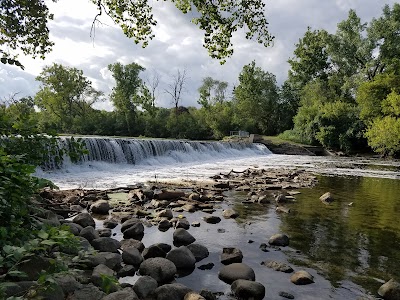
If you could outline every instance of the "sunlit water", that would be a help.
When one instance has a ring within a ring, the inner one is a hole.
[[[210,225],[200,220],[204,213],[185,214],[189,221],[200,221],[202,227],[190,229],[191,234],[196,237],[198,243],[206,245],[211,255],[196,265],[213,262],[216,266],[208,272],[196,269],[191,274],[176,280],[196,290],[203,288],[228,293],[231,287],[218,279],[218,271],[222,266],[218,259],[223,247],[239,247],[245,256],[243,262],[255,269],[256,281],[264,284],[267,291],[265,299],[284,299],[279,296],[280,291],[290,292],[297,299],[358,299],[364,297],[375,299],[379,285],[391,278],[400,279],[400,226],[398,220],[400,213],[400,163],[396,161],[360,158],[322,157],[275,155],[256,150],[247,150],[195,155],[176,153],[169,156],[149,158],[136,165],[93,162],[78,165],[68,164],[62,169],[49,172],[38,171],[37,175],[50,179],[61,188],[111,188],[152,181],[208,180],[210,176],[232,170],[240,171],[250,167],[265,168],[301,168],[319,174],[317,187],[302,189],[295,202],[290,204],[291,214],[277,214],[273,203],[267,206],[242,204],[247,195],[234,192],[227,193],[226,202],[213,214],[220,215],[223,209],[231,205],[241,214],[238,220],[224,220],[216,225]],[[260,265],[266,258],[288,263],[296,270],[306,269],[315,277],[315,283],[307,286],[296,286],[290,282],[290,274],[274,271]],[[278,232],[285,232],[291,239],[290,246],[278,251],[263,252],[259,249],[260,243],[266,243],[271,235]],[[156,227],[146,228],[143,243],[147,246],[159,242],[172,243],[172,229],[161,233]],[[319,196],[328,191],[333,194],[335,201],[329,207],[320,202]],[[118,238],[122,238],[119,227],[113,230]],[[122,279],[132,283],[136,277]],[[217,229],[225,229],[220,234]]]

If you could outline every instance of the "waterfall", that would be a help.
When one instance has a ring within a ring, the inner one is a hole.
[[[271,153],[267,147],[261,144],[230,142],[215,142],[176,140],[150,139],[116,138],[98,137],[81,137],[80,139],[88,153],[82,156],[79,163],[98,162],[103,162],[121,164],[139,164],[149,159],[164,157],[170,158],[176,161],[202,160],[206,157],[233,157],[246,155],[246,151],[250,151],[252,155],[256,154],[263,155]],[[60,138],[59,148],[69,149],[71,145],[71,138],[67,137]],[[50,158],[47,169],[51,169],[56,167],[55,159]],[[65,158],[64,163],[70,164],[69,158]]]

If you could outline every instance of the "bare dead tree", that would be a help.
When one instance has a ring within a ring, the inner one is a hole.
[[[187,73],[185,68],[182,72],[179,69],[176,74],[172,76],[173,80],[174,81],[170,84],[169,84],[167,89],[165,89],[165,92],[169,94],[172,98],[172,103],[174,104],[176,113],[178,112],[179,102],[180,104],[182,93],[182,91],[183,93],[187,78]]]
[[[146,80],[148,86],[151,94],[151,105],[154,109],[155,106],[155,103],[157,91],[158,87],[160,82],[161,76],[156,70],[153,70],[152,75],[151,77]]]

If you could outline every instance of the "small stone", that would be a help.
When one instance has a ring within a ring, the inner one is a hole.
[[[267,250],[268,246],[268,245],[264,243],[260,244],[260,247],[259,247],[261,251],[265,252],[269,252],[268,248]]]
[[[231,264],[234,263],[241,263],[243,258],[243,255],[240,249],[234,248],[223,248],[223,251],[221,255],[221,263],[225,265]]]
[[[195,221],[193,222],[192,222],[191,226],[194,227],[200,227],[200,222],[196,221]]]
[[[297,285],[305,285],[309,284],[314,283],[313,276],[309,273],[307,271],[301,270],[296,272],[290,277],[291,282]]]
[[[217,231],[219,233],[225,233],[226,231],[226,230],[222,228],[218,228]]]
[[[219,223],[221,220],[221,218],[220,217],[211,215],[212,216],[207,216],[203,217],[203,219],[206,223],[215,224]]]
[[[272,236],[271,236],[268,242],[270,245],[277,246],[288,246],[289,244],[289,237],[284,234],[276,234]]]
[[[324,194],[319,198],[324,204],[329,204],[333,202],[334,200],[330,192],[328,192]]]
[[[289,266],[283,263],[275,261],[270,261],[268,260],[261,263],[261,264],[276,271],[284,272],[285,273],[289,273],[293,272],[293,269]]]
[[[209,263],[201,265],[198,267],[198,269],[203,270],[210,270],[214,267],[214,263]]]
[[[295,298],[292,294],[282,291],[280,293],[279,291],[279,296],[289,299],[293,299]]]

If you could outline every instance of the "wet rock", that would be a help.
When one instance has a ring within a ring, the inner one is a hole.
[[[192,252],[185,246],[181,246],[181,247],[174,249],[173,249],[167,254],[166,258],[174,263],[177,269],[194,269],[196,261],[196,260]]]
[[[168,244],[164,243],[157,243],[153,245],[156,246],[160,248],[166,253],[168,253],[172,248],[172,246]]]
[[[68,274],[59,274],[55,275],[54,279],[58,285],[61,288],[65,295],[66,295],[70,294],[79,289],[82,288],[82,284],[77,281],[72,275]]]
[[[119,253],[118,250],[120,247],[120,242],[112,238],[108,237],[102,237],[92,240],[91,244],[94,248],[95,249],[101,252],[108,252]]]
[[[80,213],[73,219],[73,223],[74,223],[78,224],[84,228],[90,226],[94,227],[95,229],[95,222],[92,216],[88,213]]]
[[[306,271],[302,270],[295,272],[290,278],[291,282],[297,285],[305,285],[310,284],[314,282],[313,277],[311,274]]]
[[[126,248],[134,247],[138,249],[141,253],[145,248],[144,244],[141,241],[133,239],[123,239],[125,240],[121,240],[120,245],[121,243],[121,249],[124,250]]]
[[[225,265],[228,265],[234,263],[241,263],[243,258],[243,255],[240,249],[234,248],[223,248],[223,251],[221,255],[221,263]]]
[[[118,223],[116,220],[108,219],[109,220],[105,220],[103,223],[103,227],[111,229],[115,229],[113,228],[117,227]]]
[[[198,244],[193,243],[193,244],[188,245],[187,248],[191,251],[194,256],[196,260],[196,262],[200,261],[205,258],[209,256],[209,252],[207,248],[205,246]]]
[[[163,218],[167,218],[169,220],[173,218],[173,212],[169,209],[165,209],[161,211],[156,214],[158,216],[156,217]]]
[[[70,231],[72,231],[70,232],[76,236],[78,236],[80,232],[83,228],[81,225],[74,223],[65,223],[62,225],[67,226],[68,226]]]
[[[87,284],[89,285],[84,285],[81,289],[77,290],[71,295],[68,298],[68,300],[89,300],[87,299],[94,300],[101,300],[105,295],[105,293],[95,286],[91,284]]]
[[[104,275],[112,277],[116,274],[115,273],[113,270],[102,264],[96,266],[93,270],[91,278],[91,282],[95,285],[99,287],[101,287],[103,282],[103,277]],[[113,290],[116,288],[114,287],[112,290]]]
[[[125,264],[131,265],[138,266],[143,262],[143,258],[141,254],[137,248],[133,247],[129,248],[125,248],[125,249],[122,254],[122,259]]]
[[[132,265],[124,265],[117,273],[117,277],[122,278],[120,277],[134,276],[136,272],[136,270],[134,266]]]
[[[157,257],[161,257],[165,258],[167,253],[161,248],[157,245],[152,245],[147,248],[144,249],[142,253],[144,259],[152,258]]]
[[[270,245],[277,246],[288,246],[289,244],[289,239],[287,235],[283,234],[276,234],[272,236],[271,236],[268,242]]]
[[[90,242],[95,239],[99,238],[100,237],[98,232],[92,226],[88,226],[88,227],[83,228],[80,233],[80,236],[85,238]]]
[[[119,268],[121,264],[122,260],[121,256],[119,253],[105,252],[100,252],[93,255],[94,256],[89,256],[88,258],[91,267],[96,267],[96,266],[101,264],[105,265],[111,269],[115,270]]]
[[[182,228],[179,228],[175,230],[173,234],[173,240],[175,244],[180,245],[188,245],[192,243],[196,240],[189,232]]]
[[[144,299],[152,293],[157,289],[158,285],[157,281],[153,278],[149,276],[140,276],[133,286],[133,289],[139,297],[140,299]]]
[[[104,229],[98,229],[97,231],[99,235],[99,237],[111,237],[112,233],[111,229],[107,228],[102,228]]]
[[[267,260],[265,261],[264,261],[260,264],[267,266],[265,267],[271,268],[276,271],[284,272],[285,273],[289,273],[293,272],[293,269],[289,266],[283,263],[275,261]]]
[[[170,284],[166,284],[161,286],[156,289],[154,293],[157,300],[180,300],[184,299],[185,295],[193,290],[191,290],[191,289],[182,284],[177,283],[174,283]]]
[[[248,280],[238,279],[239,280],[236,280],[232,283],[231,288],[232,292],[240,299],[248,299],[261,300],[264,298],[265,294],[265,287],[260,283]]]
[[[203,270],[210,270],[214,267],[214,263],[206,263],[208,264],[200,265],[198,268],[198,269]]]
[[[219,223],[221,220],[221,218],[220,217],[211,215],[212,216],[207,216],[203,217],[203,219],[206,223],[215,224]]]
[[[90,206],[90,210],[94,213],[97,214],[106,215],[109,213],[110,207],[109,202],[105,200],[99,200],[95,202]]]
[[[222,215],[223,217],[228,219],[231,218],[237,218],[239,215],[235,210],[231,209],[227,209],[223,211]]]
[[[334,200],[330,192],[328,192],[324,194],[319,198],[324,204],[329,204],[333,202]]]
[[[265,252],[269,252],[268,247],[268,245],[264,243],[261,243],[259,247],[261,251]]]
[[[135,222],[132,222],[130,226],[126,229],[122,231],[124,239],[142,237],[144,233],[144,228],[143,224],[139,221]],[[127,222],[130,220],[126,221]]]
[[[384,298],[382,299],[389,300],[396,300],[400,299],[400,284],[393,279],[390,279],[390,280],[381,286],[378,291],[378,294]]]
[[[52,267],[52,263],[50,259],[42,257],[43,256],[33,256],[28,260],[26,260],[17,265],[18,271],[25,273],[25,275],[24,280],[29,281],[36,281],[40,276],[43,270],[47,270]]]
[[[199,294],[194,292],[190,292],[185,295],[184,300],[205,300],[205,298]]]
[[[209,290],[204,290],[204,289],[200,291],[200,295],[206,299],[207,300],[217,300],[216,296]]]
[[[191,223],[191,226],[194,227],[200,227],[200,222],[196,221],[195,221]]]
[[[163,200],[172,200],[186,196],[185,195],[185,193],[181,191],[165,190],[162,191],[162,192],[155,194],[154,195],[154,199]]]
[[[243,263],[235,263],[222,267],[218,274],[218,277],[223,281],[229,284],[233,283],[234,281],[238,279],[242,279],[254,281],[255,279],[255,275],[254,270],[245,264]]]
[[[187,221],[189,220],[183,219],[179,220],[176,223],[175,227],[178,228],[182,228],[186,230],[188,230],[190,227],[190,223]]]
[[[166,219],[161,220],[158,224],[158,229],[163,232],[168,230],[168,229],[172,227],[171,222]]]
[[[282,298],[293,299],[295,298],[292,294],[282,291],[280,293],[279,291],[279,296],[284,297]]]
[[[137,218],[128,217],[126,220],[125,218],[121,220],[122,224],[121,225],[121,232],[123,232],[129,228],[130,227],[136,224],[136,223],[140,223],[140,220]]]
[[[123,289],[122,290],[111,293],[104,297],[102,300],[119,300],[123,299],[126,300],[139,300],[139,298],[131,287],[127,287]]]
[[[169,282],[174,279],[177,269],[173,262],[169,260],[164,258],[157,257],[155,258],[151,258],[143,261],[140,267],[139,271],[141,275],[146,275],[150,276],[155,279],[159,283]]]

